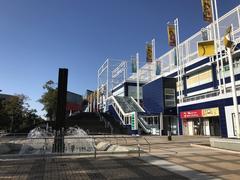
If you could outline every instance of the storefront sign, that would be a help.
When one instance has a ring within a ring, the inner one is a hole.
[[[203,117],[210,117],[219,116],[219,109],[217,107],[215,108],[203,109],[202,112]]]
[[[219,115],[219,108],[217,107],[213,108],[203,109],[188,111],[184,112],[180,112],[180,116],[182,119],[193,118],[208,117],[220,116]]]
[[[183,118],[195,118],[202,117],[202,110],[191,110],[193,111],[180,112],[180,117]]]

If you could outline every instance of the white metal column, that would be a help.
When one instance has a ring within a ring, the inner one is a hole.
[[[139,53],[136,53],[136,59],[137,71],[136,76],[137,74],[137,102],[140,106],[140,101],[139,88]]]
[[[221,74],[223,81],[223,86],[224,94],[226,94],[225,75],[224,77],[223,68],[223,59],[222,52],[221,43],[221,39],[219,25],[218,11],[217,4],[216,0],[214,0],[215,14],[216,25],[217,27],[216,26],[217,30],[217,48],[216,46],[217,50],[217,61],[219,60],[218,55],[218,50],[220,54],[221,70]]]
[[[227,47],[228,58],[229,62],[229,66],[231,82],[232,90],[233,99],[233,103],[235,115],[235,123],[237,131],[237,138],[240,138],[240,127],[239,114],[237,98],[235,82],[235,80],[233,66],[232,56],[231,52],[231,48]]]
[[[215,23],[216,23],[215,21],[215,17],[214,13],[213,13],[213,22],[212,24],[213,28],[214,43],[215,47],[215,52],[217,65],[218,77],[219,84],[220,94],[222,94],[222,90],[221,81],[220,72],[219,61],[217,53],[218,53],[217,50],[216,34],[216,30]],[[211,0],[211,4],[212,12],[213,12],[214,12],[213,2],[213,0]]]

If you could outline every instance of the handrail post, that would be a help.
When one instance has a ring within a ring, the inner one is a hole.
[[[138,153],[138,157],[140,157],[140,144],[138,139],[134,138],[137,143]]]
[[[140,157],[140,144],[138,142],[138,157]]]
[[[127,140],[126,137],[123,136],[124,140],[125,140],[125,144],[127,144]]]
[[[96,153],[95,138],[96,137],[93,137],[94,143],[94,158],[96,159],[97,154]]]
[[[149,141],[144,137],[144,138],[147,143],[149,147],[149,152],[151,152],[151,145]]]

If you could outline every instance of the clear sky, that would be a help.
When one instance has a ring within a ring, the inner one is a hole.
[[[0,88],[4,93],[15,94],[24,94],[30,97],[30,104],[32,108],[36,108],[42,116],[41,110],[42,106],[37,101],[43,93],[42,85],[47,81],[51,79],[57,82],[58,68],[63,67],[69,69],[68,90],[84,95],[86,89],[96,89],[97,83],[97,70],[106,58],[129,59],[129,57],[139,51],[141,60],[145,61],[145,43],[153,38],[156,38],[156,58],[168,51],[166,25],[168,21],[173,21],[177,16],[179,19],[180,33],[180,41],[184,40],[196,32],[202,27],[208,25],[202,20],[201,4],[201,0],[0,0]],[[217,0],[219,12],[220,16],[240,4],[240,0]]]

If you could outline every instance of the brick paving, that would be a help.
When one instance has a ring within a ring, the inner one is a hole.
[[[166,137],[152,136],[147,136],[145,137],[151,144],[151,152],[149,153],[141,154],[141,156],[147,158],[138,158],[136,154],[124,154],[119,157],[116,155],[98,155],[95,160],[91,154],[91,157],[76,156],[54,157],[55,156],[50,157],[44,156],[40,157],[28,157],[22,158],[13,156],[8,159],[0,156],[0,179],[44,179],[113,179],[129,179],[133,180],[138,179],[186,179],[192,176],[185,176],[182,172],[187,170],[192,175],[200,173],[199,177],[204,174],[208,176],[200,179],[206,179],[206,177],[214,177],[209,179],[217,178],[221,179],[238,180],[240,179],[240,154],[237,154],[198,147],[194,147],[189,144],[194,143],[208,143],[208,138],[204,137],[173,137],[173,141],[168,142]],[[118,140],[119,144],[136,146],[137,141],[134,139]],[[149,147],[145,140],[141,139],[139,142],[142,148],[147,152]],[[177,170],[173,168],[179,168]]]
[[[85,180],[94,179],[100,180],[113,179],[123,180],[148,179],[167,179],[165,180],[176,179],[183,180],[188,179],[181,176],[158,167],[149,164],[135,157],[122,157],[108,156],[106,157],[99,157],[95,159],[94,158],[84,157],[81,158],[77,157],[66,157],[32,158],[25,158],[2,160],[0,162],[0,179],[9,179],[44,180],[68,180],[81,179]]]
[[[177,141],[173,141],[168,143],[156,144],[152,146],[152,152],[150,154],[160,159],[165,160],[184,167],[212,176],[222,179],[236,180],[240,180],[240,154],[231,153],[222,151],[219,151],[211,149],[207,149],[199,147],[194,147],[190,145],[191,141],[188,143],[182,143]],[[193,139],[192,141],[194,141],[194,137]]]

